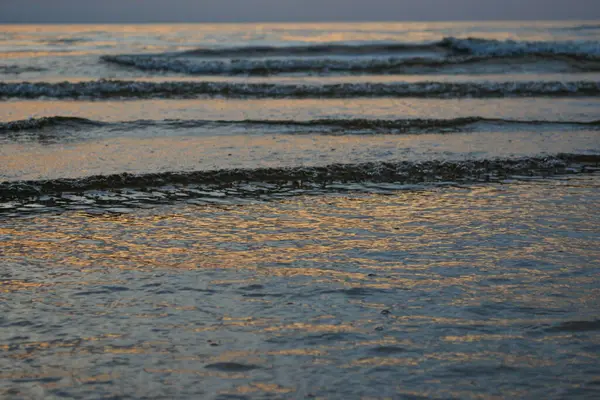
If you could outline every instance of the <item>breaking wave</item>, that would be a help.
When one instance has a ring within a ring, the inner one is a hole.
[[[530,67],[540,71],[567,72],[592,72],[600,70],[600,60],[596,62],[583,62],[566,57],[557,55],[542,57],[531,56],[517,57],[512,55],[504,56],[453,56],[442,59],[437,58],[363,57],[347,59],[315,58],[249,59],[221,60],[201,60],[190,58],[132,55],[103,56],[103,61],[146,71],[170,72],[191,75],[270,75],[300,73],[317,74],[345,73],[350,74],[430,74],[446,72],[463,72],[467,69],[470,73],[509,72],[520,72]]]
[[[334,44],[278,47],[254,46],[217,49],[203,48],[175,53],[120,55],[107,55],[100,58],[106,62],[147,71],[157,71],[203,75],[268,75],[290,73],[412,74],[425,73],[437,73],[455,69],[481,65],[485,67],[496,66],[498,70],[517,71],[533,63],[540,70],[571,72],[588,72],[600,70],[600,41],[573,41],[557,42],[497,40],[447,37],[436,43],[390,43]]]
[[[0,182],[0,200],[5,201],[57,195],[64,193],[84,193],[91,198],[106,195],[97,191],[113,191],[127,188],[145,191],[145,197],[151,199],[155,196],[162,199],[170,192],[174,198],[207,196],[207,191],[228,188],[236,188],[237,192],[243,192],[249,183],[258,184],[249,190],[253,195],[289,188],[320,188],[327,189],[327,185],[337,183],[370,182],[408,184],[418,184],[430,182],[487,182],[522,175],[531,176],[565,174],[599,170],[600,155],[561,154],[556,156],[510,159],[468,160],[464,161],[384,162],[357,164],[337,164],[320,167],[299,167],[213,170],[186,172],[164,172],[160,173],[99,175],[76,179],[63,179],[32,181],[12,181]]]
[[[145,98],[191,98],[203,96],[217,96],[237,98],[333,98],[378,97],[482,98],[493,97],[580,96],[595,96],[600,94],[600,82],[592,81],[536,81],[496,82],[441,82],[427,81],[412,83],[401,82],[395,83],[351,83],[319,85],[254,83],[180,81],[172,82],[154,82],[111,80],[99,80],[97,81],[52,83],[38,82],[0,83],[0,98],[76,98],[95,99],[118,98],[128,99]]]
[[[549,56],[556,55],[569,56],[584,59],[597,60],[600,56],[600,41],[564,41],[560,42],[552,41],[532,41],[498,40],[475,38],[462,38],[446,37],[438,45],[449,49],[455,53],[465,53],[474,55],[497,56],[513,56],[528,55]]]

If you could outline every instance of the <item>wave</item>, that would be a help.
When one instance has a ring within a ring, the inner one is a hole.
[[[597,96],[600,92],[600,82],[590,81],[572,81],[568,82],[552,81],[482,82],[441,82],[427,81],[412,83],[353,83],[318,85],[254,83],[180,81],[172,82],[153,82],[110,80],[53,83],[39,82],[0,83],[0,98],[37,98],[48,97],[52,98],[95,99],[120,98],[126,99],[149,98],[193,98],[203,96],[216,96],[236,98],[342,98],[365,97],[390,97],[473,98],[506,97],[569,96]]]
[[[250,46],[226,48],[217,49],[213,48],[201,48],[175,53],[164,53],[167,55],[179,55],[212,58],[261,57],[292,56],[346,55],[380,54],[398,53],[435,50],[439,47],[439,43],[373,43],[351,44],[327,44],[284,46]]]
[[[600,57],[600,41],[523,41],[507,40],[503,41],[499,40],[475,38],[464,38],[446,37],[438,45],[448,49],[455,53],[465,53],[473,55],[488,56],[520,56],[524,55],[553,56],[557,55],[568,56],[580,59],[598,60]]]
[[[600,30],[600,24],[584,24],[582,25],[567,27],[560,28],[560,30],[567,31],[579,31],[596,30]]]
[[[14,132],[38,130],[48,128],[54,128],[58,127],[65,128],[73,128],[95,126],[101,126],[105,124],[103,122],[90,120],[85,118],[61,116],[54,116],[50,117],[32,118],[29,119],[5,122],[0,124],[0,132]]]
[[[600,164],[600,155],[560,154],[555,156],[522,158],[454,161],[440,160],[417,162],[384,162],[357,164],[336,164],[319,167],[303,167],[208,170],[204,171],[137,174],[96,175],[78,179],[63,179],[32,181],[10,181],[0,182],[0,201],[6,201],[59,195],[63,193],[83,193],[91,199],[105,196],[101,191],[113,191],[123,189],[142,190],[145,194],[136,196],[137,201],[143,198],[152,200],[153,196],[163,199],[170,193],[173,198],[189,198],[206,196],[206,190],[213,191],[225,188],[235,188],[238,194],[247,190],[254,195],[291,187],[326,188],[329,184],[361,182],[412,184],[431,182],[487,182],[522,175],[542,175],[569,174],[599,169],[591,166]],[[246,189],[249,183],[258,184],[259,188]],[[161,193],[160,187],[167,188]]]
[[[225,58],[235,58],[309,56],[355,55],[379,55],[400,54],[411,52],[433,52],[445,54],[462,54],[467,53],[475,55],[521,55],[525,54],[540,55],[565,55],[587,57],[600,57],[600,41],[530,41],[500,40],[471,37],[466,38],[446,37],[436,42],[408,43],[391,42],[350,44],[338,43],[292,46],[253,46],[222,48],[200,48],[188,51],[157,54],[153,56],[176,57]]]
[[[596,331],[600,331],[600,320],[591,320],[587,321],[566,321],[546,329],[547,332],[577,332]]]
[[[11,74],[18,75],[22,73],[33,72],[37,72],[46,71],[46,69],[38,67],[25,66],[13,65],[0,65],[0,74]]]
[[[540,71],[549,69],[567,72],[587,72],[600,70],[600,41],[505,41],[477,38],[464,38],[446,37],[440,41],[427,43],[389,43],[329,44],[273,47],[267,46],[255,46],[215,49],[203,48],[187,51],[155,54],[107,55],[100,57],[105,62],[146,71],[157,71],[204,75],[265,75],[289,73],[338,73],[343,72],[355,74],[381,73],[392,74],[437,73],[462,67],[488,67],[495,64],[499,71],[517,72],[525,66],[535,64]],[[336,58],[331,56],[345,56]]]
[[[476,125],[516,125],[520,127],[524,125],[540,126],[544,125],[595,128],[600,128],[600,121],[549,121],[527,120],[515,120],[496,118],[474,117],[461,117],[449,119],[366,119],[361,118],[349,119],[317,119],[305,121],[289,120],[250,120],[230,121],[226,120],[212,121],[167,121],[162,122],[174,127],[188,127],[193,126],[195,122],[199,122],[203,124],[215,124],[255,126],[277,126],[309,128],[311,132],[320,128],[332,128],[337,134],[338,130],[350,133],[357,132],[364,133],[365,131],[375,133],[405,133],[409,134],[439,132],[443,133],[460,132],[471,129]]]
[[[302,73],[317,74],[345,73],[350,74],[429,74],[447,72],[463,72],[467,69],[470,73],[511,72],[521,72],[528,68],[537,71],[570,72],[589,72],[600,71],[600,62],[583,62],[566,57],[557,55],[542,57],[528,56],[524,57],[506,56],[453,56],[442,59],[421,57],[412,58],[387,57],[342,59],[296,58],[274,59],[199,60],[192,58],[177,58],[157,56],[123,55],[102,56],[103,61],[144,71],[154,71],[178,73],[190,75],[268,75]]]
[[[80,38],[74,37],[76,38],[57,38],[43,39],[38,41],[44,43],[45,43],[53,45],[65,45],[91,41],[87,38],[79,37]]]
[[[472,117],[464,117],[449,119],[366,119],[362,118],[346,119],[283,120],[275,120],[271,119],[263,120],[258,119],[234,120],[181,120],[177,119],[155,120],[143,120],[112,122],[97,121],[84,118],[61,116],[53,116],[0,123],[0,132],[28,132],[51,129],[78,129],[109,126],[113,129],[126,129],[152,127],[160,127],[170,129],[187,129],[199,127],[243,126],[248,127],[286,127],[307,128],[310,133],[320,132],[325,133],[352,133],[356,132],[365,133],[420,133],[439,132],[443,133],[467,131],[475,125],[500,125],[507,126],[514,125],[520,128],[524,125],[535,126],[555,126],[580,127],[600,129],[600,120],[593,121],[516,120],[496,118]]]

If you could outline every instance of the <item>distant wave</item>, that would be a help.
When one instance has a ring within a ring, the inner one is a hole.
[[[326,44],[286,46],[248,46],[216,49],[206,48],[202,48],[176,53],[166,53],[173,55],[183,55],[201,57],[214,58],[257,57],[305,56],[332,55],[350,55],[402,53],[406,52],[425,51],[435,50],[439,47],[439,43],[364,43],[362,44]]]
[[[574,127],[580,127],[600,129],[600,121],[559,121],[517,120],[477,117],[465,117],[449,119],[365,119],[361,118],[349,119],[280,120],[251,120],[144,120],[113,122],[105,122],[75,117],[53,116],[0,123],[0,132],[9,132],[14,133],[53,129],[81,129],[91,127],[109,126],[113,129],[121,128],[125,129],[151,127],[158,127],[174,129],[188,129],[198,127],[243,126],[250,127],[285,127],[306,128],[309,133],[333,133],[337,134],[350,133],[389,133],[393,134],[404,133],[410,134],[419,133],[439,132],[444,133],[465,131],[476,125],[517,125],[519,129],[523,125],[540,126],[544,125]]]
[[[216,60],[155,56],[129,55],[102,56],[103,61],[126,67],[131,67],[145,71],[171,72],[192,75],[269,75],[299,73],[318,74],[346,73],[351,74],[417,74],[459,72],[466,70],[470,73],[509,72],[521,72],[527,68],[536,71],[569,72],[587,72],[600,71],[600,60],[584,62],[560,55],[547,55],[543,57],[530,55],[518,57],[513,55],[501,56],[482,55],[478,56],[451,56],[443,59],[418,57],[414,58],[387,57],[362,57],[347,59],[315,58],[254,59]]]
[[[205,196],[206,192],[197,190],[203,188],[210,190],[248,183],[274,184],[273,191],[294,181],[294,185],[321,186],[337,182],[392,182],[404,184],[417,184],[427,182],[474,182],[495,180],[518,175],[549,175],[584,172],[589,164],[597,165],[600,161],[600,155],[560,154],[555,156],[509,159],[468,160],[464,161],[384,162],[357,164],[337,164],[320,167],[298,167],[214,170],[187,172],[165,172],[161,173],[100,175],[76,179],[64,179],[33,181],[12,181],[0,182],[0,200],[5,201],[66,193],[84,193],[91,198],[101,198],[103,194],[89,191],[112,191],[124,188],[147,190],[147,198],[151,198],[156,188],[168,185],[180,185],[173,197],[177,198],[182,193],[187,198]],[[160,197],[164,198],[165,194],[159,193]],[[172,186],[168,192],[173,193]],[[598,168],[590,167],[592,171]]]
[[[558,55],[575,57],[581,59],[597,60],[600,56],[600,41],[520,41],[508,40],[504,41],[476,38],[462,38],[446,37],[437,45],[447,48],[456,53],[465,53],[473,55],[490,56],[508,56],[531,55],[545,56],[546,55]]]
[[[600,24],[583,24],[583,25],[568,27],[561,28],[561,30],[576,31],[596,30],[600,30]]]
[[[52,83],[38,82],[0,83],[0,98],[40,98],[44,97],[59,98],[87,99],[128,98],[192,98],[202,96],[217,96],[237,98],[342,98],[365,97],[412,97],[455,98],[472,97],[477,98],[500,97],[573,96],[596,96],[600,94],[600,82],[592,81],[578,81],[562,82],[558,81],[502,82],[439,82],[427,81],[412,83],[353,83],[318,85],[253,83],[180,81],[172,82],[153,82],[110,80]]]
[[[180,52],[163,53],[158,55],[169,57],[187,56],[209,58],[240,58],[263,57],[316,56],[347,55],[368,55],[379,54],[384,55],[431,51],[435,52],[466,53],[477,55],[512,55],[535,54],[586,56],[596,57],[600,56],[600,41],[523,41],[486,39],[473,37],[465,38],[448,37],[436,42],[412,43],[395,43],[391,42],[381,43],[345,44],[327,44],[284,46],[251,46],[224,48],[201,48]]]
[[[91,41],[87,38],[79,37],[80,38],[74,37],[76,38],[56,38],[44,39],[40,40],[40,42],[49,44],[54,45],[65,45]]]
[[[373,73],[388,74],[409,74],[451,72],[458,67],[470,68],[469,73],[478,73],[473,67],[483,67],[481,73],[495,64],[499,71],[517,72],[525,66],[535,64],[540,71],[585,72],[600,70],[600,41],[567,41],[563,42],[521,41],[503,41],[475,38],[461,38],[447,37],[436,43],[395,43],[335,44],[279,47],[255,46],[214,49],[198,49],[184,52],[153,54],[107,55],[100,58],[105,62],[147,71],[157,71],[203,75],[266,75],[290,73],[340,73],[363,74]],[[332,56],[347,56],[342,58],[332,58]]]

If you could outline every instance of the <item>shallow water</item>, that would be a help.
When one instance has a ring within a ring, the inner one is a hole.
[[[123,214],[94,215],[76,211],[3,220],[0,229],[3,265],[1,301],[4,305],[0,385],[3,396],[25,397],[210,398],[490,398],[596,398],[600,393],[599,239],[600,174],[572,178],[411,191],[392,191],[387,194],[332,194],[198,206],[181,203]]]
[[[595,399],[600,397],[600,214],[600,25],[596,22],[323,24],[1,26],[0,42],[0,398],[225,399],[322,398],[463,399]]]
[[[318,119],[417,119],[449,119],[467,117],[477,117],[521,120],[586,122],[600,120],[600,99],[596,96],[581,98],[533,98],[453,99],[421,99],[417,98],[399,99],[384,98],[360,99],[235,99],[227,98],[183,100],[179,99],[122,101],[108,100],[101,101],[71,100],[10,100],[3,102],[0,111],[0,121],[4,122],[34,118],[60,116],[71,116],[109,122],[174,119],[183,121],[194,120],[280,120],[303,121]]]

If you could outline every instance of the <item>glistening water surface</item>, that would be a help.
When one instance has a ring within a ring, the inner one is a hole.
[[[600,393],[600,260],[599,239],[600,174],[573,178],[367,194],[333,194],[241,203],[163,206],[128,214],[92,215],[76,211],[2,220],[0,236],[3,251],[2,290],[0,298],[6,308],[1,318],[3,332],[0,380],[3,397],[132,398],[463,398],[596,398]]]
[[[88,25],[1,26],[0,33],[0,399],[68,398],[73,399],[598,399],[600,393],[600,22],[557,22],[431,23]]]

